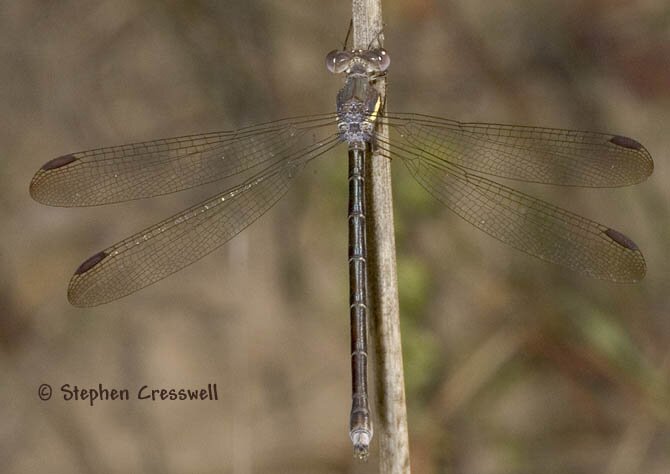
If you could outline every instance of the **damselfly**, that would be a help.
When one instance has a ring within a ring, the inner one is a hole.
[[[373,432],[367,393],[367,300],[365,172],[370,151],[399,159],[426,190],[460,217],[497,239],[531,255],[601,279],[622,282],[636,282],[645,275],[645,260],[635,243],[620,232],[491,180],[491,176],[536,183],[590,187],[616,187],[641,182],[653,172],[653,162],[647,150],[637,141],[620,135],[535,127],[461,122],[419,114],[386,112],[374,84],[390,65],[389,54],[383,49],[334,51],[326,56],[329,71],[346,74],[345,85],[338,93],[336,113],[289,118],[236,130],[185,136],[97,149],[64,155],[47,162],[35,175],[30,186],[31,195],[39,202],[56,206],[94,206],[168,194],[231,177],[239,178],[237,185],[117,243],[85,260],[77,269],[69,284],[68,299],[74,306],[93,306],[113,301],[156,282],[211,253],[268,211],[288,190],[292,181],[305,166],[338,145],[347,143],[349,159],[349,253],[352,372],[353,387],[350,434],[357,456],[365,458]],[[387,122],[392,134],[390,140],[379,137],[374,130],[381,119]]]

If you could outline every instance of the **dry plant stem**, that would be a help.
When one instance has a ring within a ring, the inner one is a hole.
[[[400,329],[394,230],[392,203],[390,161],[373,151],[373,155],[365,177],[368,182],[366,200],[368,204],[367,213],[369,301],[371,308],[371,327],[376,395],[376,433],[379,439],[380,457],[380,473],[410,473],[410,468]],[[381,46],[383,22],[381,12],[381,0],[353,0],[353,44],[355,49],[367,49],[370,45]],[[388,142],[388,129],[383,120],[377,124],[377,134]],[[382,76],[377,82],[377,88],[385,104],[385,80]]]

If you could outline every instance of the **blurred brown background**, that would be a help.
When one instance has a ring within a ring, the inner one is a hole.
[[[135,295],[102,307],[83,310],[68,306],[64,292],[72,271],[86,257],[216,191],[216,186],[163,198],[99,208],[59,209],[38,205],[27,195],[31,175],[47,160],[64,153],[106,145],[236,127],[294,115],[332,111],[340,79],[324,70],[324,54],[340,46],[350,18],[348,1],[36,1],[0,1],[0,194],[1,198],[0,289],[0,473],[106,473],[324,473],[377,472],[375,456],[365,466],[354,463],[347,433],[349,385],[346,199],[346,155],[336,154],[307,169],[286,198],[260,221],[210,257]],[[649,265],[648,277],[639,285],[617,285],[587,279],[512,250],[467,225],[425,194],[398,164],[394,188],[412,466],[416,473],[544,473],[667,474],[670,470],[670,175],[666,166],[670,144],[670,7],[666,1],[388,1],[384,3],[386,46],[392,56],[388,101],[390,110],[433,114],[462,120],[518,123],[609,131],[631,136],[648,146],[657,166],[650,181],[625,189],[580,190],[533,186],[516,186],[627,233],[642,247]],[[41,403],[36,392],[40,383],[135,388],[144,385],[172,388],[218,383],[220,402],[99,402],[95,407],[56,398]]]

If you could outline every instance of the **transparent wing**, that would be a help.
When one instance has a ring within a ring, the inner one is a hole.
[[[334,133],[335,120],[333,114],[291,118],[237,130],[186,136],[97,149],[64,155],[49,161],[38,170],[30,185],[30,192],[33,198],[42,203],[57,206],[92,206],[168,194],[235,175],[287,159],[295,150],[317,140],[312,135],[318,133]]]
[[[382,142],[377,145],[386,156],[399,156],[410,172],[426,190],[455,213],[473,225],[499,240],[533,256],[573,269],[597,278],[619,282],[634,282],[642,279],[646,271],[644,258],[635,244],[620,232],[512,189],[453,165],[443,159],[430,153],[400,146],[394,142],[391,154],[388,144]]]
[[[144,230],[94,255],[81,264],[71,279],[68,290],[68,299],[74,306],[96,306],[122,297],[158,281],[205,256],[232,238],[262,215],[285,194],[293,177],[309,161],[324,153],[339,143],[339,139],[334,135],[330,140],[317,143],[280,163],[272,165],[243,183]]]
[[[431,156],[431,160],[438,160],[469,170],[493,176],[538,183],[592,187],[612,187],[633,184],[645,179],[653,172],[653,161],[648,151],[638,142],[628,137],[592,132],[535,127],[477,123],[464,123],[425,115],[396,113],[388,115],[390,126],[398,133],[393,139],[411,149]]]

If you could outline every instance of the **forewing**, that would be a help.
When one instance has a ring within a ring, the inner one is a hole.
[[[334,132],[332,116],[319,116],[288,119],[238,130],[177,137],[97,149],[60,156],[48,162],[37,171],[30,185],[30,192],[33,198],[42,203],[57,206],[92,206],[168,194],[228,177],[290,159],[294,152],[319,139]]]
[[[649,153],[639,142],[624,136],[591,132],[535,127],[478,123],[462,123],[446,119],[414,114],[389,114],[389,125],[398,133],[392,137],[400,144],[418,153],[468,170],[499,177],[538,183],[592,187],[615,187],[637,183],[647,178],[653,172],[653,162]]]

